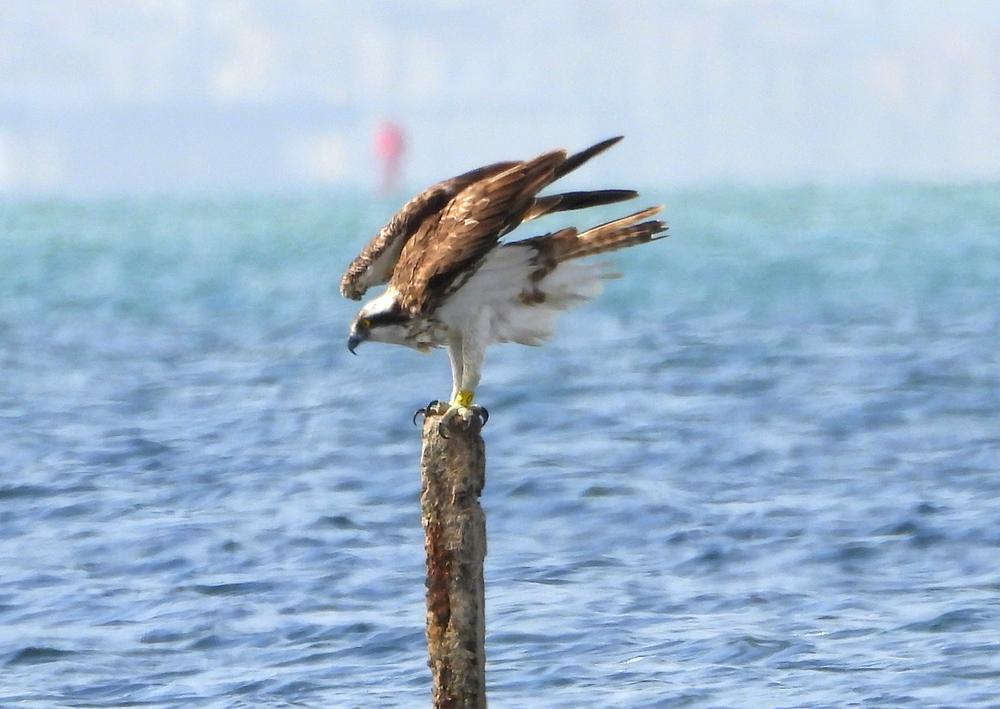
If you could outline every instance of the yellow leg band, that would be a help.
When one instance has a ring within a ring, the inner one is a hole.
[[[461,407],[468,408],[472,404],[474,396],[474,391],[462,389],[457,394],[453,402],[453,405]]]

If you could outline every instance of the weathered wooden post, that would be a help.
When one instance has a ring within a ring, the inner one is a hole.
[[[483,564],[486,552],[485,516],[478,500],[485,484],[485,447],[477,420],[467,430],[458,425],[448,427],[445,438],[438,432],[443,411],[432,409],[426,413],[422,434],[421,477],[421,515],[425,536],[426,566],[426,633],[433,686],[433,705],[435,709],[486,708],[485,663],[485,609]]]

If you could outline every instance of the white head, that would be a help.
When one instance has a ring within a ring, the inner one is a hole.
[[[356,346],[367,340],[414,347],[419,346],[409,337],[411,318],[397,303],[391,289],[387,291],[365,304],[360,310],[352,322],[348,342],[348,348],[354,355]]]

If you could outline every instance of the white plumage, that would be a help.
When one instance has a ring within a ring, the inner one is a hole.
[[[598,265],[579,261],[563,263],[534,286],[545,296],[543,302],[526,304],[521,295],[533,287],[530,277],[534,267],[532,260],[535,255],[534,250],[514,244],[495,250],[489,254],[480,268],[463,287],[439,308],[437,317],[446,324],[464,330],[466,324],[479,317],[485,320],[485,336],[487,343],[512,342],[527,345],[538,345],[553,334],[556,316],[567,308],[598,296],[603,290],[601,269]]]
[[[531,283],[535,250],[515,243],[492,251],[475,274],[438,309],[435,318],[447,327],[446,341],[453,370],[453,399],[461,390],[474,391],[479,384],[485,349],[492,344],[508,342],[537,346],[552,335],[558,315],[570,307],[596,297],[603,291],[603,274],[600,265],[576,261],[562,263],[537,283]],[[522,296],[534,287],[544,296],[541,302],[526,303]]]

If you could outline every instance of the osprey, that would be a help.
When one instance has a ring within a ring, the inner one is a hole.
[[[360,343],[368,340],[408,346],[421,351],[446,346],[451,361],[453,388],[443,425],[457,415],[468,425],[474,415],[485,423],[487,410],[472,404],[487,346],[503,341],[538,346],[551,334],[559,312],[598,295],[608,274],[597,264],[582,263],[577,259],[663,238],[667,225],[652,218],[662,207],[652,207],[583,231],[571,227],[501,245],[500,240],[523,222],[556,212],[609,204],[637,197],[632,190],[594,190],[538,196],[544,188],[622,139],[616,136],[568,157],[564,150],[551,151],[529,160],[493,163],[436,184],[409,200],[348,266],[340,285],[343,296],[359,300],[371,286],[389,283],[385,291],[364,305],[351,324],[348,347],[353,354]]]

